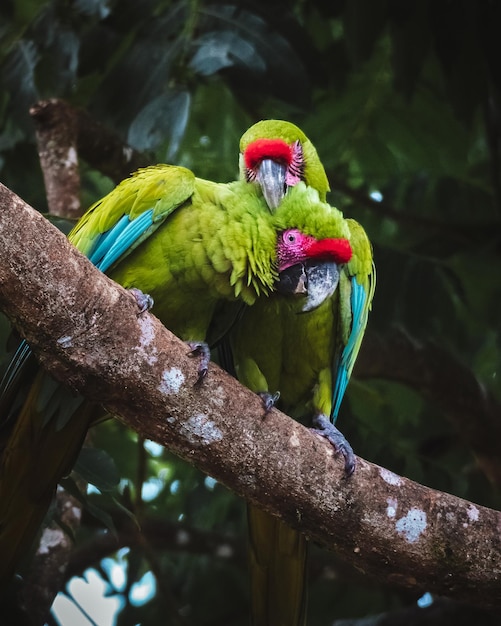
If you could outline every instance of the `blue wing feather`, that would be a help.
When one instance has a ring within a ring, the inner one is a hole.
[[[336,421],[342,401],[343,400],[360,343],[360,337],[365,330],[367,318],[367,310],[366,303],[368,295],[363,285],[359,284],[355,277],[351,277],[351,289],[350,302],[352,314],[352,328],[346,345],[343,349],[338,359],[335,371],[336,375],[333,397],[332,422]]]
[[[130,220],[128,215],[123,216],[112,229],[102,235],[97,248],[89,258],[95,264],[97,268],[104,272],[112,266],[118,259],[131,250],[136,242],[144,235],[153,224],[153,209],[144,212],[134,219]]]
[[[114,227],[99,235],[94,246],[94,248],[88,258],[94,265],[98,266],[117,238],[130,222],[128,215],[124,215]]]

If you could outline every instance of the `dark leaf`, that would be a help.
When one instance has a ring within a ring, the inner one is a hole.
[[[84,446],[81,450],[73,470],[78,473],[86,482],[90,483],[96,487],[102,492],[110,492],[116,489],[120,480],[120,475],[113,460],[109,454],[103,450]]]
[[[198,49],[191,60],[190,65],[195,71],[203,75],[211,75],[225,68],[235,65],[240,65],[250,72],[262,73],[266,72],[266,65],[251,43],[247,41],[234,31],[215,31],[202,36],[196,43]]]
[[[171,161],[175,158],[185,131],[188,119],[191,100],[190,94],[185,91],[169,91],[150,101],[132,122],[127,139],[129,144],[139,150],[151,150],[157,148],[169,138],[169,146],[165,161]]]
[[[76,498],[89,513],[99,521],[116,537],[117,537],[116,527],[110,514],[102,508],[94,504],[79,488],[76,483],[70,476],[61,480],[60,483],[72,496]]]

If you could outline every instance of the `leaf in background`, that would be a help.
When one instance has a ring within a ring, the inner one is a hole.
[[[236,59],[245,59],[244,67],[247,71],[243,76],[240,68],[229,75],[238,87],[249,92],[255,87],[260,92],[271,93],[283,99],[303,104],[308,100],[310,82],[304,64],[288,40],[261,17],[238,6],[228,5],[208,5],[201,8],[199,24],[201,29],[215,36],[217,32],[232,32],[236,35],[232,38],[235,47],[227,52]],[[256,68],[247,65],[251,50],[255,52],[252,56],[262,60]],[[266,68],[266,83],[263,83],[262,68],[263,63]],[[225,43],[230,43],[228,36]]]
[[[427,26],[429,6],[426,2],[407,2],[405,3],[391,3],[390,8],[390,34],[392,42],[392,65],[395,76],[395,85],[406,97],[410,97],[414,91],[419,75],[431,46],[431,37]]]
[[[236,179],[238,175],[238,142],[243,132],[250,126],[252,122],[230,90],[220,77],[215,77],[198,88],[193,96],[190,115],[182,148],[178,157],[178,163],[196,172],[198,176],[220,182],[225,182]]]
[[[345,8],[343,14],[343,24],[346,43],[352,60],[354,64],[365,61],[372,53],[376,42],[381,34],[386,24],[388,5],[388,0],[374,0],[368,4],[365,0],[351,0],[345,3]]]
[[[172,161],[177,153],[181,141],[184,135],[189,114],[191,99],[190,94],[186,91],[171,91],[160,95],[151,101],[144,107],[133,121],[130,127],[127,142],[138,150],[151,150],[156,148],[168,138],[169,144],[166,161]]]
[[[441,65],[448,98],[458,116],[469,125],[472,121],[476,110],[490,96],[488,79],[484,57],[484,47],[490,45],[492,41],[483,40],[479,30],[481,12],[477,3],[465,2],[457,6],[457,10],[450,10],[450,5],[446,2],[435,2],[429,25],[434,41],[434,48]],[[487,11],[483,19],[499,21],[499,12],[498,3],[479,3],[493,6],[492,15]],[[499,37],[495,35],[496,42],[499,47]]]
[[[69,476],[60,480],[60,485],[71,495],[77,499],[87,511],[103,524],[115,537],[118,537],[117,531],[111,515],[106,511],[92,502],[90,500],[79,488],[77,484],[70,475]]]
[[[39,51],[32,40],[20,40],[7,57],[3,65],[1,83],[3,87],[10,95],[9,113],[19,126],[26,130],[31,130],[32,124],[29,115],[29,108],[39,99],[39,93],[35,81],[35,72],[40,56]]]
[[[103,62],[101,48],[95,48],[96,35],[106,42],[107,64],[103,71],[103,79],[99,91],[95,93],[92,102],[101,111],[110,126],[124,135],[128,134],[130,125],[146,106],[165,93],[170,86],[175,89],[183,77],[180,66],[185,48],[185,36],[183,31],[186,17],[183,3],[175,4],[173,8],[162,12],[154,12],[154,2],[144,4],[132,3],[124,8],[124,12],[119,23],[111,22],[111,30],[108,22],[99,25],[99,31],[87,33],[82,46],[87,63],[93,68]],[[132,20],[135,25],[133,30],[127,29],[122,33],[124,19]],[[176,76],[172,75],[172,68],[176,68]]]
[[[2,8],[4,8],[10,4],[14,13],[13,20],[18,28],[20,33],[31,23],[32,23],[45,7],[51,3],[51,0],[17,0],[9,2],[2,2]]]
[[[109,0],[74,0],[75,8],[85,15],[93,16],[93,15],[97,16],[101,19],[105,19],[109,15],[111,10],[109,6]]]
[[[203,75],[211,75],[225,68],[240,64],[249,70],[260,73],[265,73],[266,65],[251,43],[241,38],[235,31],[213,31],[202,36],[196,41],[197,51],[191,60],[190,65],[195,71]]]
[[[40,90],[43,97],[51,97],[56,92],[60,97],[74,90],[77,79],[77,74],[79,62],[80,40],[78,33],[70,28],[57,13],[54,6],[47,9],[36,22],[33,29],[33,37],[40,52],[41,59],[37,67],[37,81],[42,86]]]
[[[78,473],[86,482],[91,484],[98,488],[101,492],[109,492],[116,489],[120,480],[120,475],[114,462],[110,455],[102,449],[84,446],[81,450],[73,470]]]

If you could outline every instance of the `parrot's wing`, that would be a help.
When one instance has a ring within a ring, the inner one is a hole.
[[[375,267],[372,258],[372,250],[371,245],[363,228],[355,220],[347,219],[350,229],[353,254],[352,260],[345,266],[339,286],[339,300],[340,348],[337,352],[334,364],[333,378],[332,421],[335,422],[357,357],[365,331],[375,289],[376,279]]]
[[[195,185],[195,176],[190,170],[180,167],[165,165],[158,165],[139,170],[129,178],[124,180],[104,198],[93,205],[69,234],[69,240],[103,272],[120,261],[152,234],[173,211],[192,197]]]
[[[122,259],[153,233],[172,212],[192,196],[195,184],[195,175],[189,170],[181,167],[158,165],[139,170],[129,178],[123,181],[105,197],[91,206],[68,236],[71,242],[93,262],[103,273]],[[12,399],[19,393],[23,378],[27,377],[29,369],[28,364],[34,360],[28,344],[22,340],[0,384],[0,413],[3,425],[9,416],[1,409],[10,405],[10,413],[17,407],[12,407]]]

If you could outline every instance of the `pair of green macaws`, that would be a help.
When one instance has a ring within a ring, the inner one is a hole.
[[[312,424],[344,456],[346,474],[352,474],[356,461],[348,442],[334,425],[365,330],[375,287],[375,274],[370,243],[362,227],[325,202],[330,185],[315,148],[300,129],[286,121],[264,120],[249,128],[240,141],[240,180],[224,185],[200,179],[183,167],[160,165],[138,170],[88,210],[69,234],[69,240],[101,270],[134,293],[143,309],[153,302],[153,313],[173,332],[200,354],[199,378],[206,376],[214,327],[223,346],[221,361],[250,389],[261,394],[267,411],[274,405],[304,422]],[[26,343],[21,345],[0,386],[0,435],[5,443],[0,464],[0,586],[6,583],[38,533],[59,479],[70,471],[88,429],[103,410],[74,397],[39,368]],[[258,508],[249,505],[252,623],[256,626],[295,626],[305,623],[306,590],[305,575],[307,541],[304,536]],[[225,332],[220,331],[225,316],[232,320]]]

